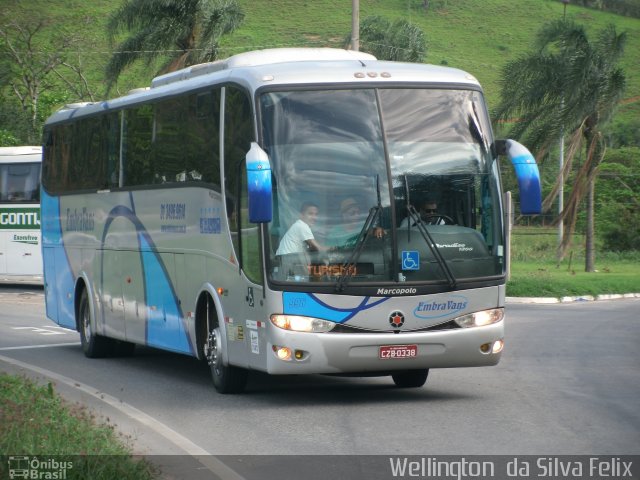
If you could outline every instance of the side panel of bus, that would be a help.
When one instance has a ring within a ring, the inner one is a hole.
[[[229,237],[221,195],[217,192],[203,188],[176,188],[64,196],[57,198],[44,195],[43,206],[46,210],[45,241],[45,273],[48,316],[61,325],[75,328],[74,300],[79,279],[87,283],[92,301],[97,334],[190,355],[197,355],[195,313],[198,296],[204,289],[219,290],[223,317],[220,321],[233,325],[244,321],[243,306],[247,304],[247,281],[240,273]],[[235,328],[234,341],[228,352],[234,364],[247,366],[246,342],[241,330]]]
[[[33,205],[9,205],[0,207],[0,275],[38,276],[42,275],[42,265],[40,235],[40,207]]]

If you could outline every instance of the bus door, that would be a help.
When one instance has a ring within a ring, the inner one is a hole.
[[[124,308],[124,304],[122,288],[123,278],[122,266],[123,262],[122,256],[128,252],[116,250],[109,250],[105,249],[102,253],[102,267],[101,290],[102,306],[104,325],[104,334],[120,339],[124,338],[125,331]]]
[[[145,291],[144,276],[139,252],[131,251],[121,251],[119,253],[121,264],[121,283],[124,321],[124,325],[127,341],[143,344],[146,344],[146,321],[147,311],[145,299]]]

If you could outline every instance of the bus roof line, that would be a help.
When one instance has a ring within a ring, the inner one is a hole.
[[[176,82],[227,69],[242,67],[251,67],[282,63],[310,61],[315,62],[326,61],[355,60],[364,66],[364,60],[377,60],[374,56],[367,53],[342,49],[328,48],[275,48],[241,53],[222,60],[195,65],[175,72],[171,72],[154,78],[151,84],[151,88],[155,88]]]

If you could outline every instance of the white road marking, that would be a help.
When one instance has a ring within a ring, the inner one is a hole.
[[[72,342],[70,343],[60,343],[54,344],[34,345],[18,346],[8,347],[0,347],[0,351],[20,350],[25,349],[48,348],[52,347],[69,346],[79,346],[81,342]]]
[[[56,331],[52,329],[56,327],[48,327],[44,328],[40,327],[25,326],[23,327],[12,327],[13,330],[29,330],[35,333],[42,335],[63,335],[69,333],[74,333],[71,331],[63,331]]]

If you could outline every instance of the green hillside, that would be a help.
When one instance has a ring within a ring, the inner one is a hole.
[[[426,62],[436,64],[443,64],[468,71],[476,76],[484,86],[490,105],[496,104],[500,94],[498,81],[501,68],[505,63],[530,49],[533,37],[543,23],[563,16],[563,4],[557,0],[451,0],[431,1],[432,8],[425,13],[420,0],[360,0],[360,19],[370,15],[380,15],[393,19],[402,17],[420,26],[425,33],[428,41]],[[230,55],[247,49],[283,46],[341,46],[344,37],[351,30],[351,2],[347,0],[273,0],[267,1],[239,0],[247,13],[244,26],[225,41],[225,54]],[[591,31],[595,31],[613,22],[619,31],[627,30],[628,40],[622,65],[626,71],[628,85],[626,98],[634,98],[635,102],[623,106],[620,111],[640,113],[640,20],[569,5],[566,13]]]
[[[431,8],[425,12],[421,0],[360,0],[360,16],[381,15],[391,19],[402,17],[420,26],[424,31],[428,42],[426,62],[461,68],[475,75],[484,86],[490,105],[496,105],[500,94],[498,82],[501,67],[508,61],[530,49],[533,36],[543,23],[563,16],[563,4],[557,0],[430,0]],[[231,36],[224,39],[222,54],[227,56],[247,50],[288,46],[339,47],[351,28],[351,0],[238,0],[246,14],[244,25]],[[111,54],[106,38],[104,26],[110,13],[119,6],[120,0],[2,0],[3,6],[0,16],[5,24],[8,19],[24,20],[44,17],[51,23],[45,35],[66,31],[79,41],[71,48],[84,67],[91,86],[95,92],[102,92],[102,71]],[[640,20],[584,8],[568,4],[567,15],[582,24],[590,31],[595,31],[613,22],[619,31],[628,31],[628,41],[622,65],[626,71],[628,86],[618,117],[627,120],[640,117]],[[140,65],[123,78],[118,87],[120,93],[131,87],[148,85],[155,71]]]

